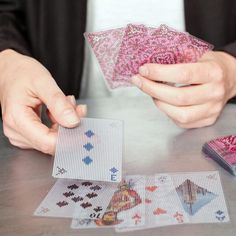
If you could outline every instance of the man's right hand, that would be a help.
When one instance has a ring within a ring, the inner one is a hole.
[[[73,96],[66,97],[57,85],[48,70],[41,64],[33,58],[20,54],[10,49],[0,52],[0,99],[2,111],[3,123],[3,129],[4,133],[8,138],[11,144],[24,149],[35,149],[45,153],[53,155],[55,151],[55,147],[57,135],[57,130],[55,127],[59,124],[65,127],[71,128],[77,126],[80,121],[80,117],[86,116],[86,106],[83,105],[77,106]],[[49,116],[54,124],[50,129],[42,123],[40,117],[40,112],[42,104],[45,104],[49,111]]]

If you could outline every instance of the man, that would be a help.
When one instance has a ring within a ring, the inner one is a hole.
[[[76,106],[74,97],[65,95],[74,94],[77,98],[79,93],[83,62],[83,50],[84,44],[82,35],[85,30],[86,0],[49,0],[5,0],[0,2],[0,63],[0,97],[2,112],[4,133],[13,145],[23,148],[33,148],[53,155],[57,133],[56,129],[57,123],[66,127],[73,127],[79,124],[79,118],[86,115],[86,106]],[[236,96],[236,18],[236,4],[234,0],[218,0],[214,1],[208,0],[185,0],[185,14],[187,31],[211,43],[221,50],[205,54],[198,63],[191,64],[165,65],[149,64],[141,67],[138,75],[133,78],[133,83],[143,91],[153,97],[155,104],[180,126],[186,128],[195,128],[213,124],[221,112],[226,102]],[[39,116],[41,104],[46,105],[54,125],[50,128],[42,124]],[[169,86],[157,81],[164,81],[174,83],[191,84],[191,86],[179,88]]]

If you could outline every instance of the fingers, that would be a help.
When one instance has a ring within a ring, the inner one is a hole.
[[[72,97],[70,98],[70,102],[59,88],[56,83],[51,77],[47,76],[47,77],[40,78],[37,82],[38,83],[34,83],[34,90],[35,96],[39,97],[40,100],[42,100],[50,111],[52,115],[56,122],[63,126],[68,128],[77,126],[80,122],[79,117],[75,109],[74,104],[76,103],[74,98]]]
[[[76,105],[76,101],[73,95],[69,95],[71,96],[67,96],[68,101],[71,102],[71,103],[73,106],[76,112],[80,118],[85,117],[87,114],[87,106],[85,105]],[[49,110],[47,110],[47,114],[50,119],[54,125],[55,124],[57,123],[57,122],[55,118],[53,116]]]
[[[14,130],[10,127],[8,127],[4,122],[3,125],[3,129],[4,135],[8,137],[10,143],[15,146],[25,149],[27,149],[31,148],[31,144],[20,134]]]
[[[219,71],[214,71],[215,67],[217,67],[215,63],[207,62],[200,62],[196,63],[176,64],[171,65],[151,64],[146,64],[140,67],[139,70],[139,74],[144,77],[145,77],[150,80],[157,81],[167,82],[181,84],[200,84],[209,82],[209,76],[213,76],[217,74],[218,72]]]
[[[54,155],[55,151],[56,137],[57,139],[58,122],[54,123],[51,128],[49,128],[41,123],[40,117],[36,111],[30,107],[24,106],[18,106],[14,108],[14,114],[8,112],[4,113],[3,119],[4,119],[3,125],[4,129],[4,133],[8,138],[11,144],[18,147],[25,149],[34,149],[38,150],[47,154]],[[76,103],[74,101],[73,96],[70,96],[67,98],[75,110],[79,117],[85,117],[87,110],[86,105],[82,105],[76,106]],[[49,111],[49,115],[52,120],[55,121],[54,117]],[[13,115],[18,113],[17,118]]]
[[[49,128],[43,124],[42,125],[41,121],[35,112],[30,108],[22,108],[22,115],[19,116],[16,122],[16,126],[19,128],[18,131],[30,144],[31,148],[37,149],[38,150],[44,153],[53,155],[55,151],[55,146],[56,142],[57,134],[54,130]]]
[[[53,155],[55,150],[56,136],[56,132],[50,129],[46,126],[42,124],[36,112],[34,112],[31,108],[27,108],[21,107],[19,110],[17,118],[11,117],[10,118],[8,114],[3,116],[3,121],[4,133],[8,138],[11,144],[21,148],[28,149],[36,149],[42,152]]]
[[[211,117],[209,118],[208,118],[194,122],[186,124],[179,123],[175,121],[173,122],[177,123],[175,124],[182,128],[186,129],[195,128],[199,128],[209,126],[215,123],[217,118],[218,117]]]
[[[201,121],[204,122],[208,121],[210,124],[214,123],[216,119],[222,111],[223,105],[215,104],[210,103],[192,106],[177,107],[154,99],[154,102],[159,109],[165,113],[180,126],[183,127],[190,128],[188,127],[194,128],[190,125],[197,124],[201,125]]]
[[[85,105],[79,105],[76,107],[76,111],[79,116],[79,117],[83,117],[87,116],[87,106]]]
[[[206,84],[191,86],[177,87],[155,82],[138,75],[133,78],[133,80],[138,85],[141,90],[152,97],[169,104],[179,106],[183,106],[203,104],[212,100],[221,100],[223,95],[223,91],[219,91],[219,89],[215,88],[213,84]]]

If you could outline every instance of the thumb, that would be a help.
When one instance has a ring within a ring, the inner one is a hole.
[[[46,76],[46,77],[38,79],[34,86],[34,91],[33,91],[38,98],[45,104],[57,123],[65,127],[71,128],[76,126],[79,124],[80,120],[76,111],[76,107],[70,102],[58,86],[52,77],[48,76]]]

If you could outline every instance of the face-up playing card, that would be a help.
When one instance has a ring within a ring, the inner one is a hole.
[[[236,175],[236,135],[229,135],[231,136],[224,137],[220,137],[210,141],[204,144],[202,151],[208,156],[214,160],[231,173],[231,174]]]
[[[79,179],[100,181],[117,182],[121,182],[122,170],[123,140],[123,121],[100,119],[82,118],[79,126],[75,128],[71,129],[60,127],[59,128],[53,171],[53,177],[58,178]]]
[[[107,207],[108,206],[110,201],[113,194],[117,188],[117,185],[103,182],[102,184],[99,184],[88,186],[88,189],[85,189],[81,191],[80,195],[83,196],[83,202],[80,203],[82,204],[77,204],[75,207],[74,211],[73,218],[88,219],[101,219],[106,211]],[[91,184],[91,182],[90,182],[86,182],[84,183]]]
[[[112,195],[117,187],[115,184],[111,183],[86,181],[74,180],[63,179],[59,179],[55,184],[42,202],[39,206],[34,213],[35,216],[56,217],[71,218],[75,215],[75,210],[84,209],[80,211],[89,219],[99,218],[99,215],[104,213],[110,200]],[[88,212],[85,215],[85,209]]]
[[[175,189],[172,179],[170,175],[163,173],[165,174],[160,174],[153,176],[148,176],[146,179],[146,183],[145,192],[146,190],[145,199],[145,206],[146,212],[145,221],[145,225],[141,226],[137,225],[136,227],[116,228],[116,231],[120,232],[136,230],[141,230],[151,228],[159,227],[169,225],[188,223],[189,219],[182,206]]]
[[[85,33],[85,36],[94,52],[106,79],[110,87],[114,88],[122,86],[130,86],[131,84],[130,80],[132,76],[138,73],[139,67],[146,63],[170,64],[196,62],[205,52],[212,50],[213,46],[208,43],[185,32],[179,32],[165,25],[161,25],[160,27],[156,28],[147,27],[143,25],[128,24],[126,27],[122,28],[99,32],[89,33]]]
[[[101,219],[93,220],[84,219],[78,218],[73,218],[71,226],[74,229],[81,229],[109,227],[128,227],[139,226],[144,225],[145,221],[145,207],[144,203],[145,195],[145,176],[127,176],[124,181],[119,184],[118,189],[114,193],[110,202],[106,210]]]
[[[185,211],[188,215],[190,223],[204,223],[225,222],[229,222],[229,217],[224,196],[220,180],[219,172],[215,171],[210,171],[208,172],[201,172],[181,173],[171,174],[176,190],[183,207]]]

